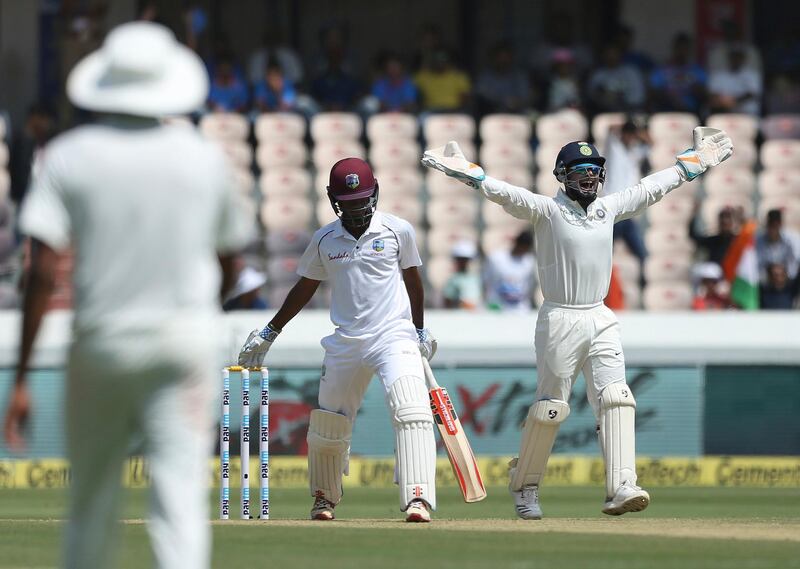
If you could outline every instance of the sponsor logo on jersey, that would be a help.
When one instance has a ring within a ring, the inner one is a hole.
[[[335,254],[329,253],[328,252],[328,257],[329,261],[342,260],[344,260],[349,259],[350,255],[351,254],[347,251],[343,251]]]

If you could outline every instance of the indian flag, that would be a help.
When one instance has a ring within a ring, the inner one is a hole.
[[[730,246],[723,262],[723,269],[726,278],[731,285],[731,301],[736,305],[745,310],[755,310],[759,308],[759,278],[758,263],[755,248],[755,237],[757,226],[756,222],[751,220],[745,224],[742,230]]]

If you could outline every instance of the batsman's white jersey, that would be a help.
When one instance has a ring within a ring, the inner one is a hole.
[[[400,507],[404,511],[413,498],[423,498],[435,509],[436,504],[434,480],[436,453],[432,419],[415,328],[411,318],[410,302],[402,277],[402,270],[422,265],[416,245],[413,227],[406,221],[395,216],[375,211],[366,232],[356,240],[337,220],[318,230],[301,258],[297,271],[299,275],[314,280],[329,281],[332,289],[331,320],[336,326],[335,332],[321,341],[325,351],[319,396],[320,409],[341,414],[354,421],[371,377],[377,374],[384,388],[397,439],[398,480],[400,485]],[[311,494],[324,491],[329,500],[336,502],[340,496],[338,492],[331,494],[330,487],[338,485],[326,480],[317,481],[315,472],[311,472]],[[315,456],[314,439],[309,439],[310,466]]]
[[[215,328],[221,278],[218,253],[230,253],[245,247],[253,226],[236,202],[234,182],[221,152],[192,128],[159,125],[155,120],[133,119],[80,127],[50,142],[21,213],[21,231],[60,252],[73,245],[75,256],[73,280],[75,295],[74,337],[69,359],[66,419],[68,455],[72,466],[70,521],[66,530],[66,564],[67,568],[110,567],[123,462],[133,441],[143,443],[142,450],[150,462],[153,493],[149,527],[158,568],[208,568],[210,561],[207,488],[202,476],[212,449],[214,416],[213,397],[217,372]]]

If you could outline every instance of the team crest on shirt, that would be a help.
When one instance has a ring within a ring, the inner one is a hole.
[[[360,180],[358,174],[352,173],[354,174],[348,174],[345,178],[345,185],[352,190],[356,189],[360,185]]]
[[[606,214],[606,212],[602,209],[597,209],[596,212],[596,216],[601,220],[605,218]]]
[[[372,244],[372,249],[376,252],[381,252],[383,251],[385,247],[384,240],[382,239],[375,239]]]

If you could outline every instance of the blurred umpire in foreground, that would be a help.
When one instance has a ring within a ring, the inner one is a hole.
[[[207,464],[213,440],[213,388],[217,370],[215,328],[222,290],[232,281],[232,254],[242,248],[250,235],[249,219],[240,213],[224,156],[191,127],[162,125],[159,117],[188,113],[200,107],[207,97],[208,82],[202,61],[160,25],[139,22],[122,25],[111,32],[102,47],[79,62],[68,77],[67,94],[73,105],[99,114],[96,121],[55,138],[45,149],[41,170],[36,174],[21,214],[21,229],[32,241],[31,269],[26,286],[19,365],[4,425],[5,442],[16,451],[24,448],[23,426],[33,408],[25,377],[32,349],[52,289],[57,255],[73,247],[75,311],[66,390],[67,450],[72,469],[69,522],[66,528],[64,566],[70,569],[88,569],[112,567],[123,464],[132,442],[142,442],[150,465],[152,499],[149,529],[158,568],[208,568],[211,547],[207,503]]]

